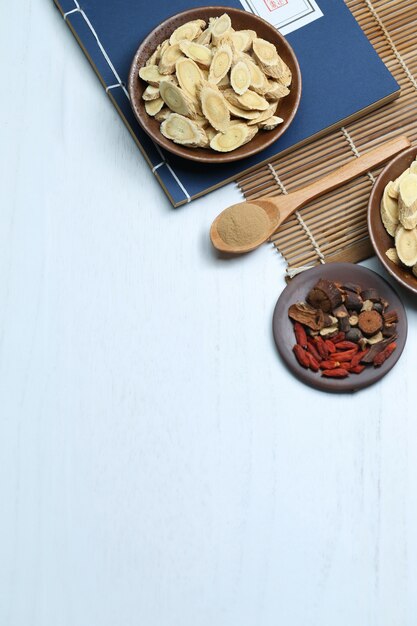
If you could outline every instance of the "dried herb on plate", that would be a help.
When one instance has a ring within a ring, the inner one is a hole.
[[[379,367],[389,358],[396,348],[398,313],[394,310],[390,311],[388,302],[372,287],[363,288],[353,283],[342,284],[321,278],[306,295],[306,301],[293,303],[288,310],[288,315],[293,322],[296,341],[293,350],[296,359],[302,367],[318,373],[327,378],[347,378],[350,374],[359,375],[369,366]]]

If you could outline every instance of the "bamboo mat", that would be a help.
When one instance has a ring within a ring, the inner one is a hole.
[[[378,53],[401,86],[401,94],[398,99],[348,125],[285,156],[276,159],[239,179],[237,183],[247,199],[289,192],[333,170],[370,149],[399,134],[406,134],[414,144],[417,139],[417,2],[405,0],[344,0]],[[367,232],[367,205],[371,188],[382,167],[371,172],[311,203],[293,215],[270,239],[287,263],[287,274],[290,278],[304,269],[324,262],[358,262],[374,254]]]

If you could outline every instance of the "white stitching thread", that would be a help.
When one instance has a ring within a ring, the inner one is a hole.
[[[325,264],[325,258],[312,232],[306,223],[303,219],[299,211],[295,211],[295,215],[301,226],[305,232],[311,243],[320,261],[320,263]],[[281,190],[283,194],[287,195],[288,193],[285,187],[274,168],[269,162],[268,166],[274,178]],[[303,271],[309,267],[307,266],[303,266],[298,268],[294,268],[292,271],[296,273]],[[288,268],[287,271],[288,274]]]
[[[106,93],[108,93],[110,89],[118,87],[122,88],[127,98],[130,100],[129,94],[124,84],[111,61],[90,21],[77,0],[73,0],[76,6],[77,7],[63,14],[64,20],[67,21],[68,15],[78,12],[82,15],[94,37],[104,57],[118,82],[116,84],[108,86],[106,89]],[[187,199],[187,203],[191,201],[191,197],[171,166],[166,160],[162,152],[157,144],[153,142],[154,145],[161,157],[162,163],[159,164],[152,169],[153,172],[164,163],[168,169]]]
[[[107,86],[105,90],[107,94],[111,89],[120,88],[124,88],[124,84],[122,83],[118,83],[111,85]]]
[[[80,12],[80,10],[77,6],[77,8],[71,10],[63,14],[63,17],[65,21],[67,20],[67,16],[76,12]]]
[[[359,158],[360,154],[356,147],[352,138],[348,131],[344,128],[346,127],[341,127],[341,130],[351,149],[355,157]],[[373,184],[375,183],[375,179],[372,173],[367,171],[367,175]]]

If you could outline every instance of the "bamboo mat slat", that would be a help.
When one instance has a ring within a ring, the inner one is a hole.
[[[400,134],[406,134],[413,142],[417,142],[417,3],[404,0],[344,0],[374,47],[401,87],[401,94],[398,99],[319,139],[263,166],[236,181],[247,200],[267,195],[277,195],[288,192],[300,186],[300,181],[304,185],[346,163],[387,140]],[[373,251],[368,235],[366,219],[367,203],[372,186],[382,167],[371,172],[311,203],[292,216],[270,239],[287,263],[287,276],[291,277],[304,269],[324,262],[358,262],[372,255]]]

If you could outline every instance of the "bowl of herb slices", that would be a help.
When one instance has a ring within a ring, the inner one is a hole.
[[[289,127],[299,106],[301,94],[301,75],[295,53],[285,38],[271,25],[257,16],[245,11],[228,7],[198,7],[177,14],[164,21],[147,36],[136,52],[131,65],[128,86],[133,112],[143,129],[157,144],[176,155],[199,162],[214,163],[235,161],[258,153],[274,143]]]

